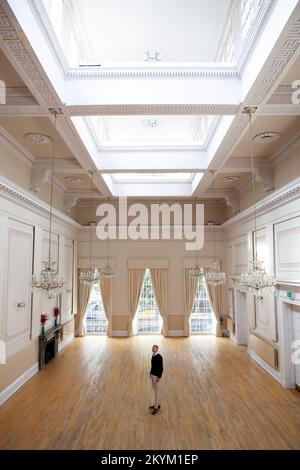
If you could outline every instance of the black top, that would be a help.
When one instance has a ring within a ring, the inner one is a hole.
[[[152,356],[151,361],[151,368],[150,375],[153,375],[159,377],[157,378],[161,378],[163,371],[163,360],[162,356],[158,353],[156,355]]]

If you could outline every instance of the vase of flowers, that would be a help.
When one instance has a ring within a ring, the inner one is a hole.
[[[42,314],[41,317],[40,321],[41,321],[42,328],[41,330],[41,334],[43,337],[45,333],[45,329],[44,326],[48,319],[49,318],[47,314]]]
[[[60,314],[60,309],[57,307],[54,308],[55,325],[56,327],[58,323],[57,319]]]

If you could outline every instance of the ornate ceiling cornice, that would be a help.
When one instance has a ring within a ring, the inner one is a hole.
[[[0,179],[0,194],[4,197],[24,207],[34,211],[39,214],[44,216],[49,217],[50,213],[50,206],[37,200],[36,198],[26,191],[18,187],[2,177]],[[53,208],[53,214],[56,219],[73,228],[79,228],[82,226],[76,222],[59,211]]]
[[[80,79],[87,79],[85,80],[94,79],[151,79],[155,78],[164,79],[189,79],[218,78],[222,79],[231,78],[229,79],[235,78],[239,79],[238,73],[235,67],[221,67],[223,66],[208,68],[174,68],[165,66],[165,67],[154,68],[142,67],[144,68],[122,69],[100,69],[82,68],[70,69],[67,74],[67,78],[71,80]]]
[[[162,104],[152,105],[144,104],[146,105],[79,105],[67,106],[63,109],[66,115],[73,116],[118,115],[153,115],[157,114],[162,115],[174,114],[195,115],[234,115],[238,113],[241,108],[241,105],[235,105],[227,104],[223,105],[183,104],[166,105]]]
[[[256,213],[258,217],[271,209],[276,208],[300,198],[300,178],[298,178],[293,181],[289,183],[260,201],[256,203]],[[239,225],[253,219],[253,207],[251,206],[229,220],[222,224],[222,227],[227,229],[233,225]]]

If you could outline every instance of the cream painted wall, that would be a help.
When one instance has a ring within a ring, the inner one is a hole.
[[[23,189],[29,191],[31,170],[29,165],[22,161],[6,147],[2,144],[0,144],[0,174],[6,178],[19,186]],[[34,193],[34,195],[49,205],[50,201],[50,186],[48,182],[41,184],[41,189],[38,193]],[[53,204],[56,209],[63,211],[64,209],[64,194],[60,191],[54,188],[53,199]]]
[[[52,310],[47,309],[47,303],[44,296],[34,290],[31,303],[31,286],[32,264],[36,273],[40,271],[44,250],[48,242],[49,217],[35,205],[32,206],[26,197],[19,196],[19,192],[14,193],[13,188],[8,186],[1,187],[0,202],[0,313],[0,340],[1,344],[0,373],[0,392],[6,388],[38,362],[38,343],[37,339],[40,332],[40,316],[42,312],[52,315]],[[75,272],[77,259],[75,239],[77,235],[78,227],[76,223],[62,214],[55,211],[53,215],[53,232],[59,245],[59,269],[62,276],[65,272],[65,267],[70,265],[69,261],[70,251],[66,252],[66,245],[74,248],[74,270]],[[68,288],[73,288],[71,295],[64,287],[61,298],[61,323],[68,323],[64,332],[64,340],[72,335],[74,330],[73,317],[72,313],[76,312],[76,301],[77,295],[76,288],[68,278]],[[26,251],[26,257],[18,256],[18,250],[13,249],[23,243],[26,247],[26,241],[30,238],[30,250]],[[68,297],[73,295],[73,310],[64,308],[64,299]],[[16,267],[16,272],[24,272],[27,277],[13,276],[9,277],[10,266]],[[17,309],[17,303],[24,300],[24,309]],[[9,289],[7,282],[12,282],[13,288]],[[68,264],[65,263],[65,252],[68,256]],[[54,323],[53,317],[49,324],[49,328]],[[25,177],[22,182],[19,178],[18,183],[26,183]],[[5,172],[5,178],[10,176]],[[21,164],[18,160],[18,169]]]
[[[300,176],[300,149],[298,148],[287,157],[282,160],[278,159],[278,164],[275,160],[272,174],[273,173],[274,190],[280,189],[280,188],[299,176]],[[242,211],[247,208],[253,204],[252,183],[250,182],[240,193],[240,210]],[[256,201],[259,201],[268,195],[265,191],[262,183],[255,183]]]
[[[129,259],[140,258],[166,258],[169,260],[168,281],[168,313],[170,321],[169,326],[169,330],[175,330],[182,331],[183,327],[183,311],[184,307],[183,288],[183,277],[182,260],[185,258],[191,258],[195,261],[195,256],[194,252],[185,250],[184,242],[180,241],[170,241],[166,240],[158,241],[134,241],[126,240],[122,241],[110,241],[110,254],[115,264],[115,271],[116,275],[113,279],[113,330],[123,330],[127,329],[127,320],[129,304],[128,289],[128,270],[127,263]],[[80,231],[78,243],[78,258],[88,258],[89,254],[89,229],[84,228]],[[213,257],[212,230],[208,229],[205,235],[205,243],[203,248],[199,253],[199,259]],[[216,234],[216,244],[217,256],[221,259],[222,265],[225,269],[225,252],[224,233],[219,229]],[[94,238],[93,251],[93,258],[106,258],[107,254],[107,243]],[[222,290],[223,299],[222,302],[222,314],[227,314],[227,299],[226,290],[225,286]]]
[[[278,189],[288,183],[292,180],[300,175],[300,149],[298,148],[287,158],[275,165],[273,173],[275,189]]]
[[[227,207],[225,203],[213,204],[205,204],[205,200],[203,201],[197,201],[197,204],[204,203],[204,222],[206,225],[208,221],[213,221],[219,225],[227,220]],[[70,215],[79,223],[84,226],[88,225],[92,221],[98,221],[98,217],[95,215],[96,207],[93,209],[90,207],[76,207],[71,210]],[[172,201],[166,203],[172,205]],[[158,201],[157,204],[161,204],[163,203]],[[127,204],[130,205],[130,199]],[[187,201],[187,204],[192,202]],[[117,219],[118,221],[118,214]]]
[[[264,362],[252,348],[251,344],[248,344],[248,353],[256,360],[283,385],[288,384],[285,378],[284,364],[290,360],[291,343],[286,347],[287,357],[283,357],[283,351],[286,332],[283,327],[284,321],[282,317],[282,298],[287,299],[287,291],[295,291],[296,301],[300,302],[300,260],[297,249],[300,239],[300,199],[296,190],[293,194],[290,186],[288,192],[291,197],[291,202],[283,197],[281,193],[279,198],[274,192],[274,205],[269,200],[271,196],[268,196],[269,210],[257,215],[257,241],[259,258],[264,260],[267,272],[274,274],[278,282],[280,293],[277,298],[268,290],[263,293],[262,299],[254,300],[253,295],[247,294],[247,300],[243,316],[248,318],[242,318],[240,310],[235,308],[234,301],[229,308],[230,316],[234,318],[236,326],[241,322],[249,326],[245,336],[255,335],[262,339],[271,350],[278,351],[279,361],[279,366],[276,370]],[[247,270],[248,261],[251,257],[251,242],[254,221],[240,214],[231,221],[226,222],[223,227],[226,232],[227,242],[227,261],[230,291],[228,297],[233,295],[235,299],[240,299],[240,275]],[[284,170],[286,160],[276,167],[274,178],[280,188],[290,181],[292,173],[298,180],[295,180],[295,188],[299,188],[299,179],[300,165],[297,161],[298,157],[296,152],[289,160]],[[236,335],[232,335],[233,340],[238,341]]]
[[[17,379],[26,371],[38,362],[38,341],[36,340],[18,352],[8,359],[7,364],[0,364],[0,392],[7,387]]]

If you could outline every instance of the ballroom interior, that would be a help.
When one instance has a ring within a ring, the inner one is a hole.
[[[300,450],[300,1],[293,0],[97,0],[0,0],[0,450],[144,450],[148,449],[191,450]],[[159,385],[161,406],[154,417],[149,409],[154,397],[149,376],[153,344],[157,344],[165,366]]]

